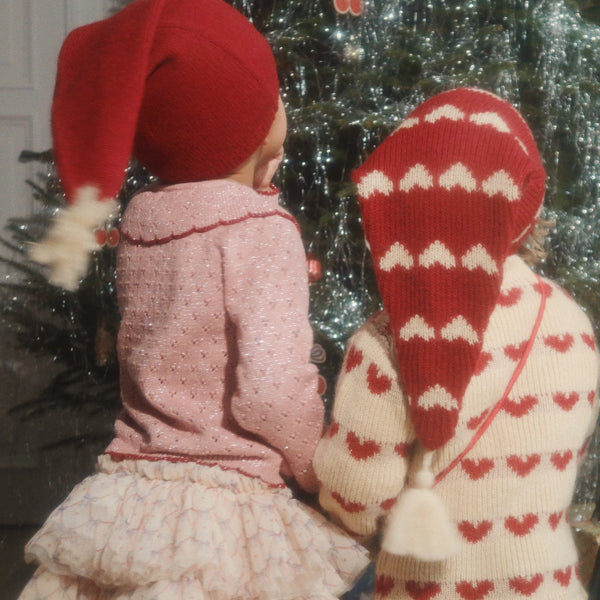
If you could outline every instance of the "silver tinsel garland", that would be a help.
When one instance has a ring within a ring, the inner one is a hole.
[[[314,329],[329,339],[341,354],[348,336],[379,304],[370,276],[369,256],[363,245],[353,191],[346,183],[349,169],[367,155],[415,106],[429,96],[449,87],[478,85],[509,99],[525,114],[533,128],[548,171],[547,216],[557,222],[549,238],[551,256],[541,270],[567,288],[584,307],[600,332],[600,307],[598,301],[600,265],[600,27],[584,20],[573,5],[560,0],[473,0],[452,4],[439,0],[368,0],[360,17],[334,15],[330,1],[264,3],[259,0],[233,0],[233,4],[264,29],[279,59],[283,96],[287,103],[292,139],[306,144],[302,152],[292,145],[280,173],[287,204],[303,224],[308,250],[315,250],[323,263],[323,280],[312,287]],[[600,450],[600,439],[595,435],[578,486],[577,501],[590,503],[596,499]],[[358,132],[354,137],[356,159],[336,170],[341,129]],[[121,8],[131,0],[113,0],[113,10]],[[292,190],[284,185],[293,178]],[[272,14],[265,14],[265,4]]]

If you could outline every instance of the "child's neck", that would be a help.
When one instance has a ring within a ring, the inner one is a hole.
[[[241,184],[245,185],[249,187],[253,187],[253,176],[248,176],[244,174],[238,173],[232,173],[222,178],[229,181],[234,181]]]

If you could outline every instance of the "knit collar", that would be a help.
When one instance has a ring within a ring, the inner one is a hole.
[[[252,217],[278,214],[290,218],[287,212],[279,207],[277,190],[267,194],[260,194],[248,186],[228,180],[210,180],[149,188],[132,198],[125,212],[121,227],[121,234],[130,241],[145,243],[159,243],[184,236],[189,233],[207,230],[217,226],[236,222]]]

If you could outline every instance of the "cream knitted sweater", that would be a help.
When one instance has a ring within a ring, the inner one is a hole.
[[[435,488],[448,509],[462,539],[459,554],[445,561],[431,563],[380,553],[376,569],[376,598],[403,599],[511,600],[517,598],[560,600],[587,598],[577,576],[577,554],[566,518],[574,487],[577,468],[594,425],[597,407],[598,358],[590,322],[569,296],[556,285],[545,280],[547,304],[537,337],[524,369],[498,415],[471,451]],[[420,462],[422,450],[414,444],[415,436],[409,417],[407,400],[398,377],[388,318],[384,312],[375,315],[352,337],[339,378],[330,429],[319,445],[313,462],[321,485],[320,500],[323,507],[359,536],[373,536]],[[441,472],[465,447],[482,420],[500,398],[516,366],[515,352],[530,336],[540,303],[539,282],[520,258],[513,256],[505,264],[501,297],[488,325],[477,370],[467,389],[455,437],[433,456],[433,472]]]

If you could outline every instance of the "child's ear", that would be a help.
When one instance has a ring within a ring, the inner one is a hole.
[[[271,181],[283,158],[283,146],[281,146],[278,152],[273,157],[257,162],[254,175],[253,186],[256,191],[268,191],[270,188]]]
[[[285,140],[287,132],[287,119],[282,99],[279,96],[278,104],[278,108],[270,128],[267,134],[259,147],[260,152],[265,159],[270,159],[276,157],[280,152]]]

